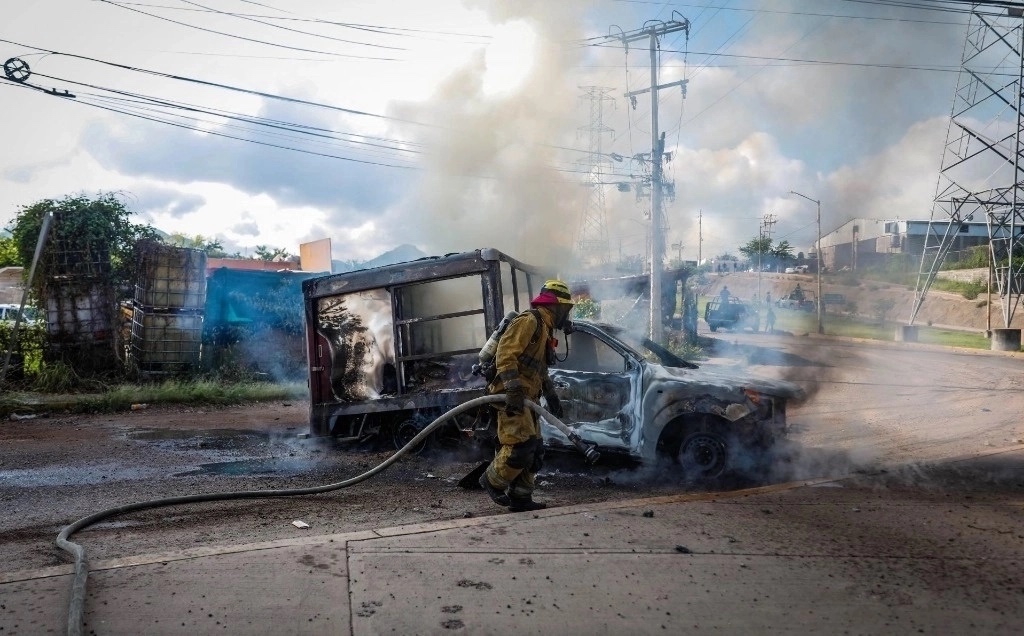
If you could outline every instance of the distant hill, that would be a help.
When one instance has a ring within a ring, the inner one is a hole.
[[[339,273],[377,267],[416,260],[425,257],[424,253],[413,245],[403,244],[372,259],[363,262],[351,261],[332,260],[332,269],[334,273]]]

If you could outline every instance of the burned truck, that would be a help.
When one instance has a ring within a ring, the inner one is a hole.
[[[308,348],[311,434],[355,441],[383,437],[402,447],[427,425],[454,407],[486,394],[485,380],[473,371],[479,351],[506,313],[528,310],[530,298],[547,277],[540,271],[492,248],[311,279],[303,283]],[[564,411],[564,424],[603,454],[615,454],[646,462],[668,457],[687,475],[697,479],[717,477],[750,457],[759,457],[786,433],[786,402],[802,396],[801,388],[786,382],[713,373],[681,358],[647,338],[617,326],[576,320],[569,336],[563,336],[551,374]],[[494,445],[496,437],[495,408],[488,405],[455,416],[433,435],[450,442]],[[541,421],[547,448],[570,450],[574,446],[562,431]]]

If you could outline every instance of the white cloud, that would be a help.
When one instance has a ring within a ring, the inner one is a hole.
[[[0,43],[0,57],[25,56],[42,86],[73,89],[79,100],[60,99],[0,82],[8,123],[5,154],[0,159],[0,224],[6,224],[20,205],[76,192],[125,191],[140,217],[166,231],[214,237],[242,249],[264,244],[296,252],[301,241],[331,237],[337,259],[366,259],[406,242],[433,254],[492,245],[538,263],[566,263],[588,198],[577,163],[586,157],[590,111],[579,87],[607,86],[616,103],[604,112],[603,151],[626,156],[608,180],[631,181],[643,168],[628,157],[651,150],[650,95],[638,95],[635,111],[622,94],[649,85],[646,45],[577,47],[576,41],[670,17],[661,7],[635,3],[520,1],[334,3],[306,0],[287,3],[291,16],[373,25],[373,30],[332,27],[310,22],[277,23],[293,28],[395,48],[357,46],[205,13],[138,7],[187,22],[292,46],[404,60],[385,62],[279,49],[177,26],[102,3],[49,0],[22,4],[4,16],[12,39],[102,59],[391,117],[365,117],[161,78]],[[667,206],[668,243],[683,242],[685,258],[696,258],[700,239],[704,257],[735,249],[755,234],[762,215],[777,214],[776,234],[805,249],[813,239],[812,205],[787,193],[794,189],[822,200],[823,223],[839,225],[849,215],[928,215],[955,74],[852,64],[957,65],[964,27],[923,22],[809,17],[806,2],[772,2],[773,13],[736,12],[734,8],[766,8],[759,0],[738,0],[715,11],[680,7],[693,21],[689,42],[681,36],[663,40],[661,83],[690,79],[685,102],[677,89],[660,92],[660,127],[674,156],[667,173],[675,179],[676,199]],[[236,141],[212,133],[248,136],[239,122],[204,115],[200,133],[87,107],[102,91],[70,82],[85,82],[308,127],[309,135],[265,127],[257,139],[360,160],[344,161]],[[611,252],[629,255],[645,250],[645,202],[611,187],[605,192]],[[922,12],[845,4],[833,13],[920,17]],[[246,13],[280,17],[272,2],[244,7]],[[320,136],[329,130],[364,135],[343,143]],[[848,65],[815,65],[792,60],[830,60]],[[709,52],[757,57],[713,57]]]

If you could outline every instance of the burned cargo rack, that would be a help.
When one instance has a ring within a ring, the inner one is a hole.
[[[484,381],[471,370],[487,337],[508,310],[522,311],[529,307],[530,292],[540,286],[544,279],[539,269],[524,264],[495,249],[486,248],[475,251],[421,259],[403,263],[314,278],[303,282],[311,408],[311,427],[313,434],[336,434],[349,428],[344,422],[370,413],[382,425],[399,423],[420,409],[435,410],[450,408],[482,393]]]

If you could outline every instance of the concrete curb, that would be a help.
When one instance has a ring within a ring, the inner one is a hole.
[[[613,510],[617,509],[737,498],[785,491],[848,478],[847,477],[803,480],[734,491],[695,493],[594,503],[551,508],[528,514],[501,514],[464,519],[456,519],[326,535],[314,535],[263,542],[225,546],[207,546],[156,554],[142,555],[99,561],[89,564],[91,572],[243,552],[335,542],[340,544],[383,538],[427,533],[453,529],[482,526],[498,521],[504,525],[529,521],[540,518],[551,518],[588,512]],[[74,571],[73,564],[0,574],[0,584],[71,575]]]

